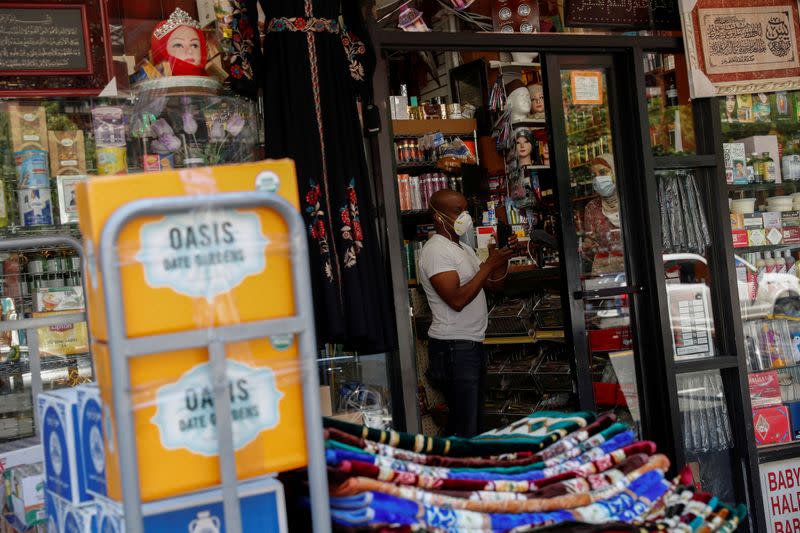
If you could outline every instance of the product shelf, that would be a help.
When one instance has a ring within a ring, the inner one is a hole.
[[[768,245],[748,247],[744,247],[734,248],[734,254],[738,255],[748,253],[753,253],[766,252],[778,250],[795,250],[800,249],[800,244],[778,244],[774,245]]]
[[[474,119],[430,119],[426,120],[392,120],[393,133],[395,138],[412,137],[420,137],[430,133],[440,132],[446,135],[463,136],[472,136],[477,127],[477,121]]]
[[[766,463],[790,458],[795,459],[800,451],[800,441],[792,441],[790,442],[759,446],[757,448],[759,463]]]
[[[754,192],[773,191],[777,192],[785,189],[789,189],[793,192],[796,192],[800,187],[800,182],[796,181],[784,181],[780,183],[763,183],[741,184],[728,184],[728,190],[731,192]]]
[[[512,68],[516,69],[527,68],[541,68],[541,63],[537,62],[528,63],[526,62],[508,62],[496,60],[491,60],[489,63],[490,68],[494,69],[507,68],[511,69]]]

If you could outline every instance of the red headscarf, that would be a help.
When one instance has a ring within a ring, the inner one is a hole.
[[[204,33],[200,30],[187,26],[196,32],[200,42],[201,56],[200,65],[196,65],[177,58],[169,54],[167,44],[172,33],[179,28],[184,26],[179,26],[175,28],[160,39],[155,36],[155,31],[169,22],[167,21],[162,21],[155,27],[154,32],[151,37],[151,52],[154,63],[157,64],[167,61],[171,67],[172,75],[179,76],[209,76],[204,67],[207,61],[207,45]]]

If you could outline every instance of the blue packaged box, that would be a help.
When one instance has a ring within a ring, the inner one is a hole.
[[[15,152],[15,161],[17,170],[18,184],[18,188],[49,188],[50,182],[49,156],[46,150],[31,149]]]
[[[99,389],[93,385],[83,385],[76,388],[77,398],[77,409],[79,432],[79,442],[78,447],[79,461],[83,468],[87,492],[93,495],[107,496],[105,469],[105,448],[103,436],[103,416]]]
[[[92,497],[86,490],[85,472],[77,448],[79,432],[77,410],[77,391],[73,389],[63,389],[39,394],[38,405],[41,427],[45,469],[46,489],[75,506],[91,501]]]
[[[45,494],[45,508],[48,514],[48,533],[98,533],[98,507],[94,504],[79,506],[75,506],[57,496],[57,495],[50,493]]]
[[[173,533],[177,532],[210,533],[225,533],[225,527],[221,489],[214,489],[193,494],[144,504],[143,508],[144,520],[144,530],[148,533]],[[241,483],[238,490],[242,521],[242,530],[248,532],[287,533],[284,494],[282,484],[275,478],[267,477]],[[97,524],[99,533],[125,533],[125,528],[121,504],[102,498],[97,498],[98,517]]]
[[[785,403],[790,415],[791,427],[791,434],[793,440],[800,440],[800,400],[795,402],[791,402]]]

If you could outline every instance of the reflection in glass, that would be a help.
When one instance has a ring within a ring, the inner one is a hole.
[[[626,286],[626,274],[620,205],[617,189],[616,162],[614,158],[605,69],[562,70],[561,76],[564,114],[567,132],[571,187],[570,193],[579,246],[578,260],[582,286],[585,291]],[[620,419],[638,429],[640,425],[635,357],[628,295],[608,296],[585,299],[585,318],[594,396],[598,411],[614,411]]]
[[[699,480],[701,489],[716,494],[721,498],[734,499],[733,486],[731,449],[733,445],[732,434],[724,393],[724,387],[719,370],[677,375],[678,399],[687,461],[696,474],[695,479]]]
[[[645,74],[651,144],[653,148],[653,154],[657,156],[694,154],[696,150],[692,110],[689,98],[689,87],[685,57],[681,54],[646,53],[643,58]]]

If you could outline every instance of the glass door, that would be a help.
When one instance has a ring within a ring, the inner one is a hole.
[[[625,251],[631,245],[626,240],[627,226],[636,223],[625,216],[622,195],[625,173],[620,127],[615,116],[613,85],[615,71],[613,57],[607,56],[574,58],[561,56],[550,58],[548,69],[551,101],[555,106],[555,91],[558,90],[562,109],[553,109],[553,116],[562,115],[555,128],[563,128],[562,142],[556,141],[560,206],[564,250],[567,297],[570,305],[576,370],[581,406],[604,412],[614,412],[620,420],[641,431],[638,370],[631,300],[636,290],[630,282]]]

